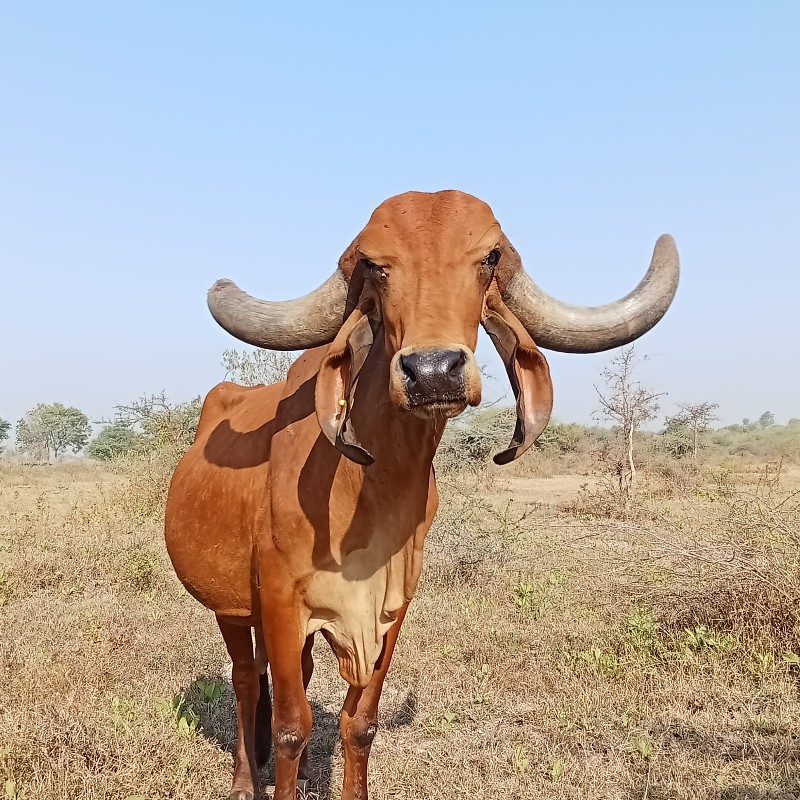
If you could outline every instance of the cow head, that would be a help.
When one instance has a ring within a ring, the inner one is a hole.
[[[412,192],[388,199],[377,208],[364,229],[345,252],[334,275],[313,293],[294,301],[272,302],[250,297],[229,281],[218,281],[209,292],[209,308],[220,325],[242,341],[270,349],[301,349],[331,343],[317,382],[317,412],[323,432],[347,456],[360,463],[371,463],[371,457],[348,432],[349,403],[367,354],[379,342],[389,359],[389,397],[397,408],[414,415],[439,419],[456,416],[469,405],[478,405],[481,395],[480,373],[474,355],[479,324],[483,324],[504,361],[517,401],[517,424],[510,447],[494,457],[501,464],[520,456],[546,427],[552,406],[552,391],[547,364],[537,345],[562,352],[597,352],[626,344],[645,333],[665,314],[677,287],[679,268],[675,244],[668,235],[658,239],[649,270],[638,287],[621,300],[606,306],[585,308],[564,304],[545,294],[524,271],[519,256],[502,231],[489,206],[464,192],[448,191],[433,194]]]

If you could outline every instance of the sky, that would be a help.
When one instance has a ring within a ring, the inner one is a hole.
[[[682,258],[679,293],[663,321],[637,342],[643,382],[666,394],[661,409],[670,414],[679,402],[716,401],[724,424],[772,410],[778,423],[800,415],[800,250],[797,243],[800,217],[800,4],[795,2],[331,3],[0,3],[0,417],[14,422],[40,401],[78,406],[94,420],[110,416],[113,406],[162,389],[175,401],[203,394],[222,378],[221,353],[238,343],[214,323],[205,305],[206,290],[219,277],[233,278],[247,292],[275,300],[305,294],[332,273],[339,256],[383,199],[406,190],[462,189],[487,201],[539,286],[569,303],[602,304],[626,294],[642,277],[659,233],[673,233]],[[610,356],[548,354],[555,389],[555,415],[563,420],[591,422],[600,370]],[[490,398],[508,392],[500,365],[485,336],[477,354],[497,376],[484,393]]]

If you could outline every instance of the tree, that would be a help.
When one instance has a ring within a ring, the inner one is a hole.
[[[230,349],[223,352],[222,365],[225,370],[225,379],[247,386],[253,386],[261,384],[269,385],[284,380],[294,359],[294,354],[287,352],[258,349],[250,351]]]
[[[90,425],[86,415],[74,407],[66,407],[60,403],[47,404],[39,404],[18,421],[16,428],[17,443],[24,452],[47,458],[51,456],[55,459],[69,447],[76,453],[89,441]]]
[[[644,386],[634,378],[635,369],[638,362],[634,345],[621,349],[600,372],[606,386],[605,393],[595,386],[601,406],[596,416],[619,425],[622,441],[621,453],[616,465],[620,492],[626,497],[630,495],[636,476],[636,468],[634,458],[634,439],[636,431],[645,423],[655,418],[659,408],[658,400],[665,393],[657,393]]]
[[[120,422],[106,425],[88,445],[86,449],[87,455],[98,460],[107,461],[133,451],[141,438],[141,434],[133,430],[130,425]]]
[[[775,420],[774,415],[771,411],[765,411],[759,418],[758,423],[761,427],[765,428],[775,424]]]
[[[719,407],[718,403],[705,402],[696,404],[679,404],[679,413],[667,419],[667,430],[684,427],[690,435],[692,459],[696,461],[701,435],[710,428],[711,422],[719,419],[714,413]]]
[[[0,442],[4,442],[8,439],[11,425],[7,420],[0,419]],[[1,454],[4,448],[0,445],[0,452]]]
[[[139,444],[143,449],[150,450],[171,449],[183,453],[194,441],[203,401],[199,396],[189,401],[178,403],[170,403],[163,391],[158,394],[144,396],[128,405],[119,405],[115,407],[115,424],[140,432]]]

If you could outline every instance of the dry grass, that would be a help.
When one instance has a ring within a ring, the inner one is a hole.
[[[652,471],[641,500],[625,515],[603,513],[581,498],[592,492],[602,500],[602,485],[582,475],[532,477],[489,470],[445,480],[442,510],[429,542],[422,585],[404,627],[382,703],[382,723],[371,761],[372,800],[460,798],[552,798],[774,800],[800,797],[800,667],[784,654],[799,651],[792,603],[798,588],[796,474],[766,487],[756,472],[687,478]],[[45,468],[0,467],[0,785],[8,800],[64,798],[226,798],[232,769],[233,704],[224,649],[211,615],[188,597],[172,574],[162,543],[159,513],[165,470],[152,464],[109,473],[87,463]],[[336,719],[345,691],[331,655],[321,646],[310,693],[316,717],[311,757],[316,770],[315,796],[338,798],[341,775]]]

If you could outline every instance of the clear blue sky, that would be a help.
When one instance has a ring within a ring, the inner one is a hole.
[[[205,291],[217,277],[231,277],[251,293],[278,299],[305,293],[332,272],[339,255],[382,199],[405,190],[463,189],[488,201],[538,283],[565,301],[595,305],[625,294],[642,276],[658,234],[672,232],[682,253],[683,275],[677,299],[664,321],[640,341],[648,383],[667,392],[665,412],[677,401],[716,400],[727,423],[771,409],[779,422],[800,414],[800,268],[797,243],[800,214],[800,2],[538,3],[13,3],[0,4],[0,417],[14,421],[36,403],[58,401],[80,407],[95,419],[144,393],[165,389],[174,400],[204,393],[221,377],[220,352],[236,344],[206,312]],[[593,387],[606,356],[551,355],[558,417],[587,421],[596,404]],[[497,365],[485,341],[479,355]]]

